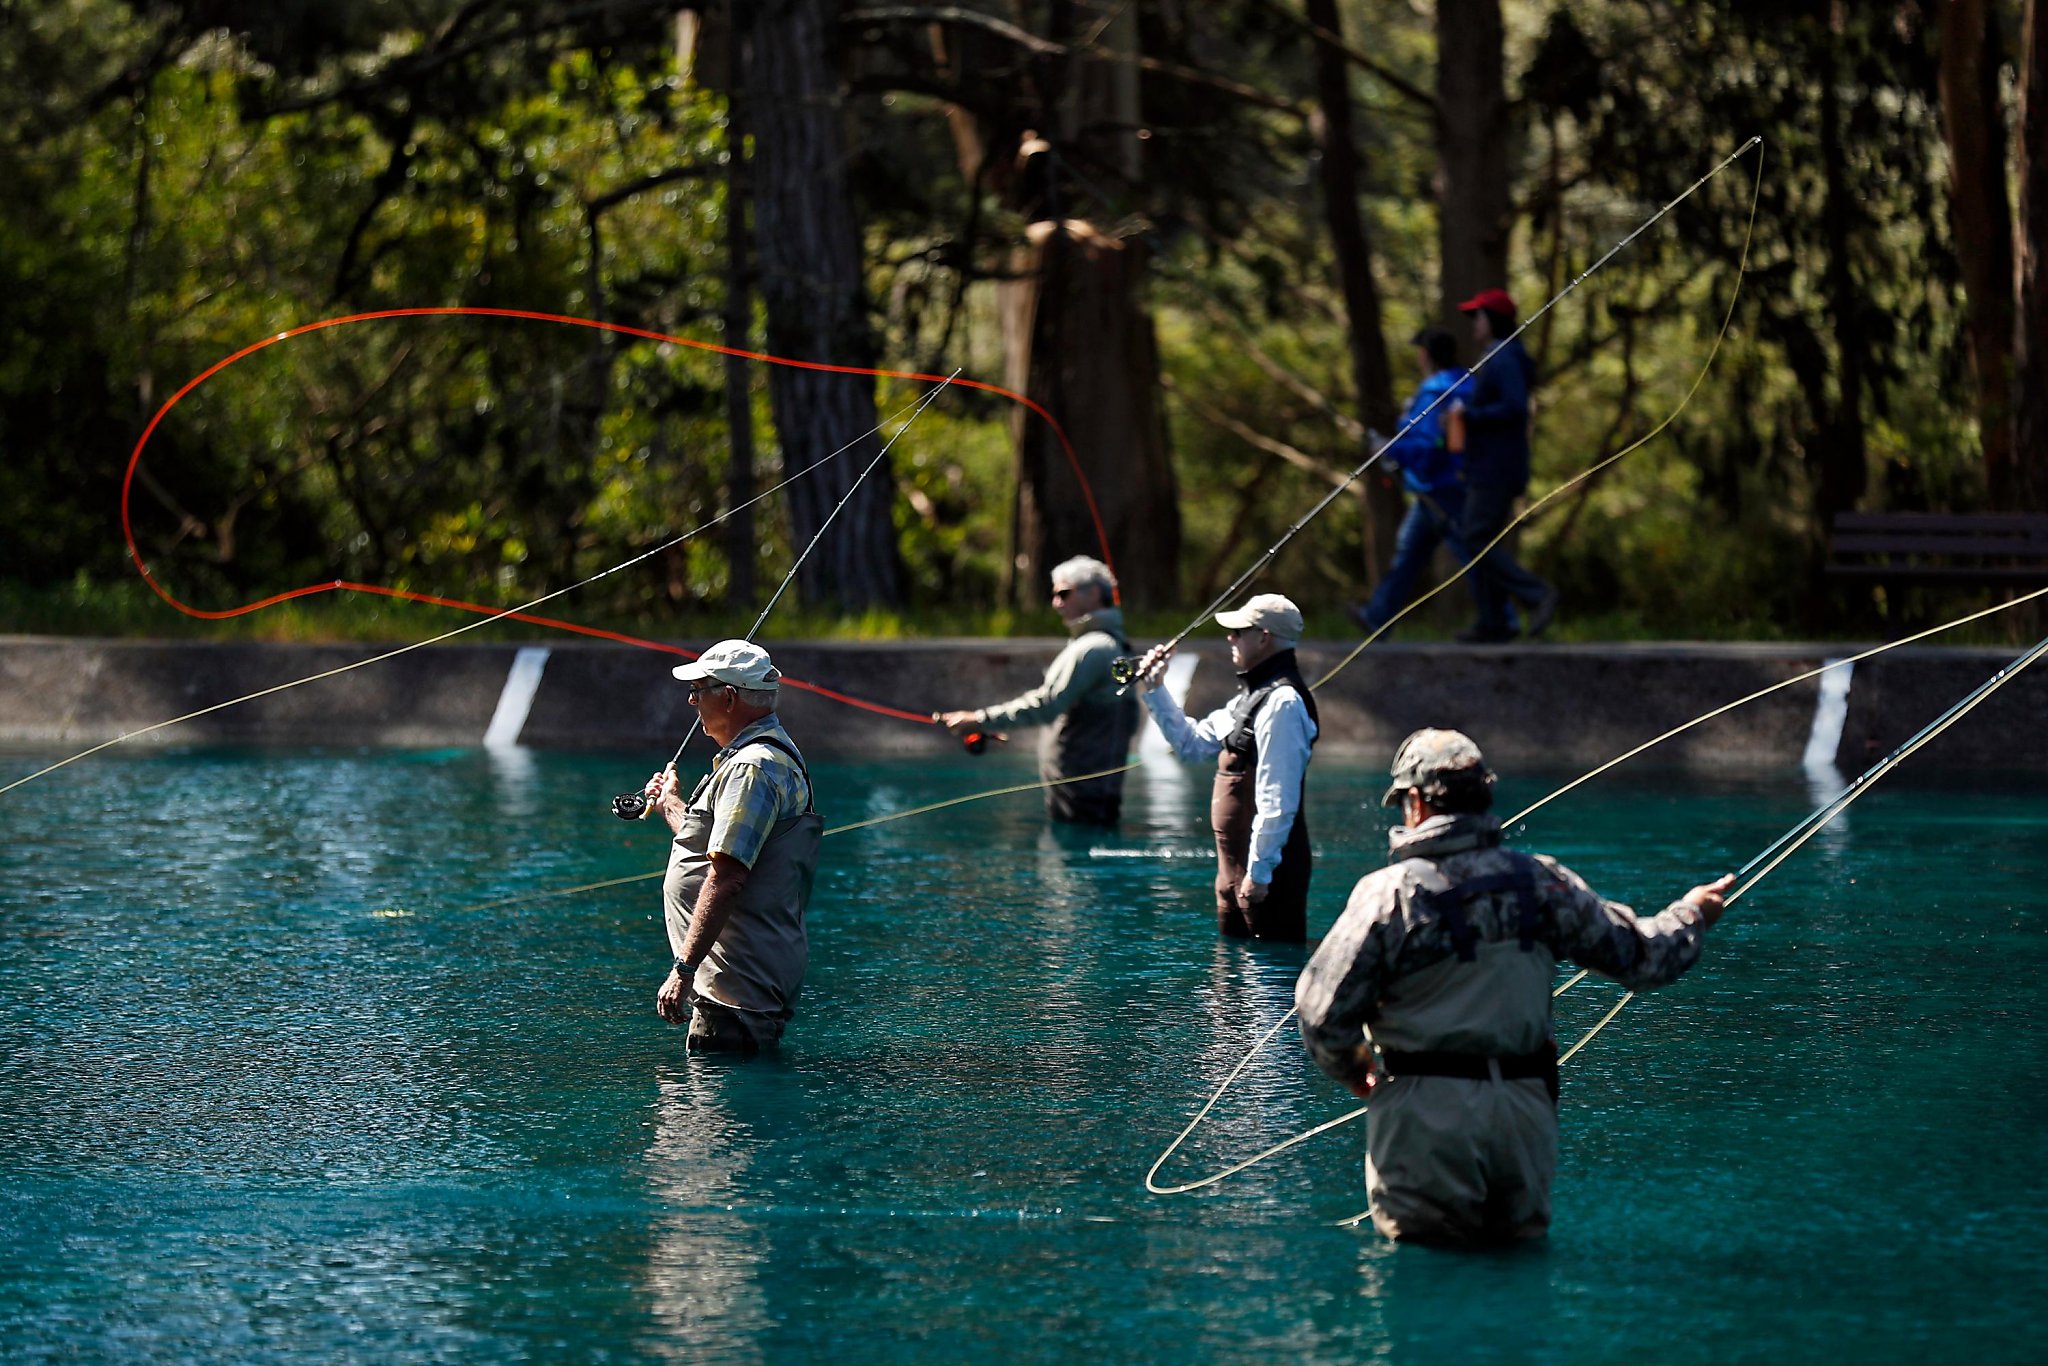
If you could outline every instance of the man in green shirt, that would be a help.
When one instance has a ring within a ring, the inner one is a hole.
[[[1115,599],[1115,580],[1107,564],[1083,555],[1065,561],[1051,570],[1051,603],[1073,638],[1049,666],[1042,684],[1010,700],[979,709],[938,712],[934,717],[958,734],[991,728],[1041,726],[1039,776],[1049,782],[1117,768],[1128,762],[1130,743],[1140,721],[1137,698],[1121,695],[1109,669],[1113,660],[1131,651]],[[1123,774],[1046,787],[1047,814],[1055,821],[1111,826],[1119,821]]]

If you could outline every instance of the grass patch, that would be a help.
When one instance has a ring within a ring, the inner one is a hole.
[[[0,634],[319,643],[352,642],[404,643],[427,639],[478,621],[470,612],[340,591],[298,599],[238,617],[210,622],[179,613],[139,582],[103,583],[80,577],[65,585],[36,587],[0,580]],[[958,637],[989,639],[1059,636],[1063,631],[1051,610],[939,608],[871,611],[853,617],[812,610],[786,597],[771,616],[765,634],[773,639],[886,641]],[[1704,620],[1683,635],[1659,630],[1636,609],[1575,612],[1568,601],[1547,638],[1559,642],[1872,640],[1894,638],[1989,604],[1991,597],[1958,593],[1916,603],[1904,624],[1818,634],[1786,632],[1771,621]],[[624,634],[691,645],[743,634],[759,610],[699,611],[658,617],[579,612],[573,594],[537,609],[540,614]],[[1470,601],[1455,587],[1399,625],[1388,639],[1412,643],[1445,642],[1466,623]],[[1937,637],[1929,644],[2007,646],[2031,641],[2043,629],[2040,610],[2023,608]],[[1168,637],[1185,626],[1195,604],[1175,608],[1132,611],[1126,624],[1139,646]],[[1364,635],[1339,604],[1306,607],[1307,636],[1317,641],[1356,641]],[[494,621],[464,632],[464,639],[505,642],[557,642],[566,638],[557,630],[517,621]],[[1192,633],[1195,642],[1220,644],[1220,631],[1204,626]]]

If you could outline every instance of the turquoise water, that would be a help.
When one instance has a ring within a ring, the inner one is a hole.
[[[2048,1046],[2041,886],[2048,882],[2048,788],[2035,781],[1899,781],[1879,789],[1732,912],[1692,977],[1628,1008],[1567,1072],[1555,1233],[1538,1251],[1476,1256],[1399,1248],[1331,1223],[1363,1208],[1360,1125],[1338,1131],[1197,1196],[1148,1196],[1142,1173],[1253,1039],[1287,1006],[1302,953],[1219,943],[1209,913],[1203,775],[1175,770],[1134,784],[1121,836],[1051,835],[1028,794],[832,838],[812,912],[814,964],[783,1056],[749,1065],[691,1060],[650,1007],[666,962],[655,883],[479,910],[493,898],[659,868],[661,833],[613,821],[604,804],[649,765],[611,755],[210,751],[102,756],[4,798],[0,916],[0,1355],[25,1360],[1071,1361],[1458,1361],[2033,1360],[2037,1300],[2048,1287]],[[1812,805],[1796,772],[1710,782],[1618,774],[1555,804],[1522,836],[1640,908],[1745,859]],[[1288,1036],[1254,1067],[1165,1177],[1192,1178],[1348,1107]],[[816,766],[831,823],[1017,780],[1018,759]],[[1317,765],[1318,934],[1383,846],[1375,770]],[[1561,1033],[1585,1029],[1617,995],[1592,983],[1561,1001]],[[1511,775],[1502,794],[1514,810],[1550,784]]]

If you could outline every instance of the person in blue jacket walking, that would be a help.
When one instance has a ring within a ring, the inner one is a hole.
[[[1530,392],[1535,374],[1534,363],[1513,333],[1517,308],[1505,289],[1487,289],[1459,306],[1472,320],[1473,335],[1484,357],[1451,405],[1460,408],[1465,434],[1465,500],[1459,535],[1470,552],[1478,553],[1505,529],[1530,478]],[[1528,610],[1527,635],[1538,636],[1550,623],[1557,605],[1557,593],[1547,582],[1519,564],[1504,543],[1487,552],[1471,570],[1472,589],[1478,604],[1478,620],[1457,638],[1465,643],[1500,643],[1520,635],[1515,610],[1517,602]]]
[[[1350,609],[1353,619],[1375,632],[1411,602],[1439,544],[1448,544],[1461,563],[1468,558],[1459,532],[1465,504],[1461,454],[1447,438],[1446,424],[1451,404],[1437,402],[1468,374],[1458,363],[1456,337],[1442,328],[1427,327],[1413,337],[1424,377],[1404,416],[1402,430],[1386,449],[1381,461],[1398,469],[1413,501],[1398,530],[1392,563],[1369,601]],[[1377,431],[1368,431],[1369,442],[1376,450],[1385,440]]]

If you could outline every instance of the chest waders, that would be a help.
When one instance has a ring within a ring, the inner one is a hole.
[[[788,744],[773,736],[758,736],[746,743],[766,745],[786,753],[804,777],[808,796],[804,811],[775,823],[762,847],[723,932],[699,965],[690,993],[693,1010],[688,1043],[692,1051],[752,1053],[777,1042],[793,1012],[809,955],[804,917],[814,882],[822,826],[807,765]],[[679,954],[711,866],[709,844],[715,818],[711,797],[714,775],[706,775],[693,793],[674,844],[664,886],[665,911],[672,950]]]
[[[1102,684],[1042,731],[1039,750],[1040,779],[1051,781],[1112,768],[1128,761],[1131,738],[1138,728],[1141,708],[1135,695],[1125,695],[1111,684]],[[1114,827],[1120,822],[1123,773],[1084,782],[1064,784],[1044,790],[1048,817],[1057,821]],[[1132,645],[1120,632],[1107,631],[1119,653],[1129,654]]]
[[[1522,953],[1533,952],[1537,941],[1539,908],[1534,874],[1525,857],[1514,855],[1515,871],[1469,878],[1441,891],[1417,893],[1416,899],[1424,910],[1446,927],[1459,963],[1477,964],[1478,934],[1466,913],[1465,906],[1478,898],[1504,894],[1513,896],[1517,902],[1516,927],[1517,946]],[[1557,1049],[1554,1041],[1527,1053],[1495,1056],[1434,1050],[1383,1052],[1381,1062],[1387,1075],[1452,1077],[1483,1081],[1538,1079],[1544,1080],[1553,1106],[1559,1101]]]
[[[1314,700],[1295,663],[1293,650],[1278,653],[1242,675],[1244,688],[1231,706],[1236,725],[1224,743],[1212,789],[1211,822],[1217,845],[1218,867],[1215,886],[1219,929],[1225,936],[1300,943],[1306,940],[1306,904],[1313,861],[1305,815],[1305,770],[1295,815],[1265,899],[1247,911],[1237,906],[1236,891],[1248,871],[1252,828],[1256,815],[1256,776],[1258,757],[1255,720],[1277,687],[1291,684],[1306,705],[1313,721],[1317,716]]]

